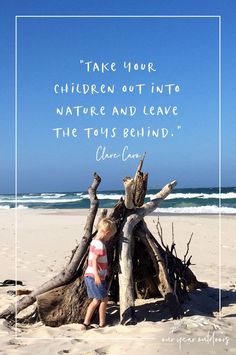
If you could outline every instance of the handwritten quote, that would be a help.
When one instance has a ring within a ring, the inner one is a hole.
[[[179,110],[178,105],[169,103],[160,104],[161,97],[176,97],[180,92],[180,84],[169,82],[156,84],[156,79],[160,70],[157,64],[151,61],[144,63],[133,63],[129,61],[123,61],[122,63],[112,62],[87,61],[80,59],[79,64],[81,69],[84,74],[89,75],[89,79],[94,76],[94,82],[64,83],[57,82],[53,83],[53,94],[58,97],[75,96],[87,104],[57,105],[55,109],[55,114],[60,120],[60,125],[52,129],[54,137],[57,139],[71,138],[76,139],[84,138],[91,141],[96,138],[128,140],[147,138],[154,139],[163,139],[174,136],[175,132],[180,130],[181,126],[175,122],[175,130],[160,126],[159,122],[151,125],[151,120],[164,119],[172,119],[179,118]],[[130,153],[127,143],[119,153],[109,153],[106,146],[100,145],[95,148],[95,157],[96,161],[102,161],[108,159],[120,159],[123,161],[130,159],[139,159],[142,154],[136,153]],[[92,118],[92,125],[90,120],[88,127],[72,127],[68,125],[65,127],[64,122],[70,118],[79,119]],[[133,120],[125,126],[106,124],[105,118],[122,118]],[[139,73],[144,73],[148,75],[142,82],[128,83],[128,75],[132,73],[132,79],[139,79]],[[121,105],[113,104],[115,98],[120,102],[122,97],[128,98],[132,104]],[[136,118],[139,119],[142,118],[142,125],[132,124]],[[149,104],[150,96],[155,102],[158,96],[158,104]],[[114,81],[110,83],[105,74],[108,74],[110,79],[114,74]],[[104,77],[104,82],[99,82],[97,75]],[[126,78],[126,82],[121,82],[120,77]],[[98,104],[100,98],[103,104]]]

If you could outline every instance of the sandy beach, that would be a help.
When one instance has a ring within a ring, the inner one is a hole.
[[[110,325],[103,329],[96,329],[83,332],[79,324],[70,324],[55,328],[48,327],[39,322],[33,325],[18,325],[17,329],[9,327],[5,320],[0,319],[0,354],[84,354],[135,354],[145,352],[149,354],[172,354],[176,353],[189,354],[209,354],[236,353],[236,338],[234,330],[236,326],[236,272],[234,232],[236,228],[236,216],[216,216],[210,215],[176,216],[160,216],[164,240],[167,244],[171,244],[172,234],[172,221],[174,226],[174,233],[178,256],[182,258],[186,251],[186,246],[192,232],[193,236],[190,246],[190,252],[193,264],[191,268],[199,280],[207,282],[209,287],[201,292],[198,290],[190,295],[190,300],[184,305],[185,317],[180,320],[172,320],[161,299],[140,300],[136,302],[137,325],[124,327],[118,323],[118,307],[113,304],[108,307],[108,318]],[[0,246],[0,281],[16,278],[16,270],[18,280],[23,281],[26,289],[33,289],[59,272],[70,256],[73,249],[83,235],[83,230],[86,220],[87,210],[56,210],[24,209],[16,211],[11,209],[0,211],[0,226],[1,231]],[[14,287],[0,287],[0,311],[16,299],[6,292]],[[153,215],[144,218],[153,234],[157,237],[156,226],[157,216]],[[219,314],[219,295],[221,295],[222,310]]]

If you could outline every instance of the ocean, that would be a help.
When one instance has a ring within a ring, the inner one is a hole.
[[[223,214],[236,214],[236,187],[231,187],[229,188],[223,187],[220,195],[218,188],[199,188],[175,189],[161,204],[155,211],[156,212],[162,214],[219,214],[220,211]],[[10,209],[14,208],[23,209],[76,209],[89,208],[89,197],[87,192],[79,192],[62,192],[40,193],[32,193],[18,194],[16,202],[15,195],[0,195],[0,209]],[[114,191],[102,191],[97,194],[100,202],[99,207],[102,208],[112,208],[124,193],[121,189]],[[146,197],[146,201],[150,201],[158,190],[148,190]],[[221,208],[218,207],[221,203]]]

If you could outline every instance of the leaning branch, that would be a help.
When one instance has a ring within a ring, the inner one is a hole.
[[[189,240],[187,244],[187,247],[186,252],[184,256],[184,264],[186,264],[186,259],[189,252],[189,249],[190,245],[193,235],[193,233],[192,233]],[[189,259],[189,263],[191,258],[191,256]]]
[[[154,199],[151,201],[146,203],[141,207],[136,210],[137,213],[140,217],[141,218],[151,213],[155,210],[162,200],[163,200],[170,194],[173,189],[177,184],[176,180],[175,180],[170,183],[164,186],[160,192],[156,194]]]
[[[75,273],[80,263],[89,244],[92,237],[92,230],[98,207],[98,200],[96,195],[96,191],[102,179],[94,172],[94,178],[90,188],[88,190],[90,198],[90,207],[89,212],[86,223],[85,229],[85,233],[83,237],[81,242],[78,247],[74,252],[71,259],[64,269],[57,275],[37,288],[28,295],[20,299],[16,304],[12,304],[5,310],[0,314],[0,318],[11,319],[18,313],[24,309],[31,305],[36,301],[36,297],[41,294],[63,285],[67,283],[71,280]]]
[[[140,208],[136,208],[132,214],[128,216],[124,222],[120,240],[120,261],[119,282],[119,286],[120,314],[120,318],[121,324],[136,324],[134,309],[134,294],[133,275],[132,254],[131,256],[132,246],[132,242],[133,230],[137,223],[141,221],[144,216],[154,211],[161,201],[167,197],[172,190],[176,185],[176,181],[173,181],[165,186],[155,197],[155,199],[145,204]]]

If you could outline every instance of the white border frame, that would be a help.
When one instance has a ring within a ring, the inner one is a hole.
[[[17,267],[18,263],[17,254],[17,246],[18,238],[17,234],[18,222],[18,215],[17,210],[18,202],[17,198],[18,194],[18,61],[18,18],[218,18],[218,85],[219,83],[218,92],[218,122],[219,126],[218,141],[218,155],[219,153],[218,163],[219,199],[218,203],[219,209],[218,219],[219,227],[219,246],[219,263],[218,267],[219,277],[218,279],[219,283],[219,303],[218,316],[221,320],[221,312],[222,302],[221,298],[222,278],[222,256],[221,252],[222,238],[221,204],[222,174],[222,82],[221,84],[222,76],[222,38],[221,34],[222,30],[221,21],[221,16],[217,15],[142,15],[20,15],[15,17],[15,230],[14,237],[15,245],[15,278],[17,281]],[[68,340],[79,339],[79,337],[75,338],[62,338],[64,337],[56,338],[55,337],[49,338],[42,338],[20,337],[18,339],[59,340]],[[91,341],[98,340],[113,340],[110,338],[98,338],[92,337]],[[17,315],[15,315],[15,338],[17,338]],[[131,338],[117,338],[120,340],[136,340],[140,338],[129,337]],[[157,340],[157,338],[145,337],[140,340]],[[15,301],[15,311],[17,307],[17,301]],[[87,341],[91,339],[86,338]]]

